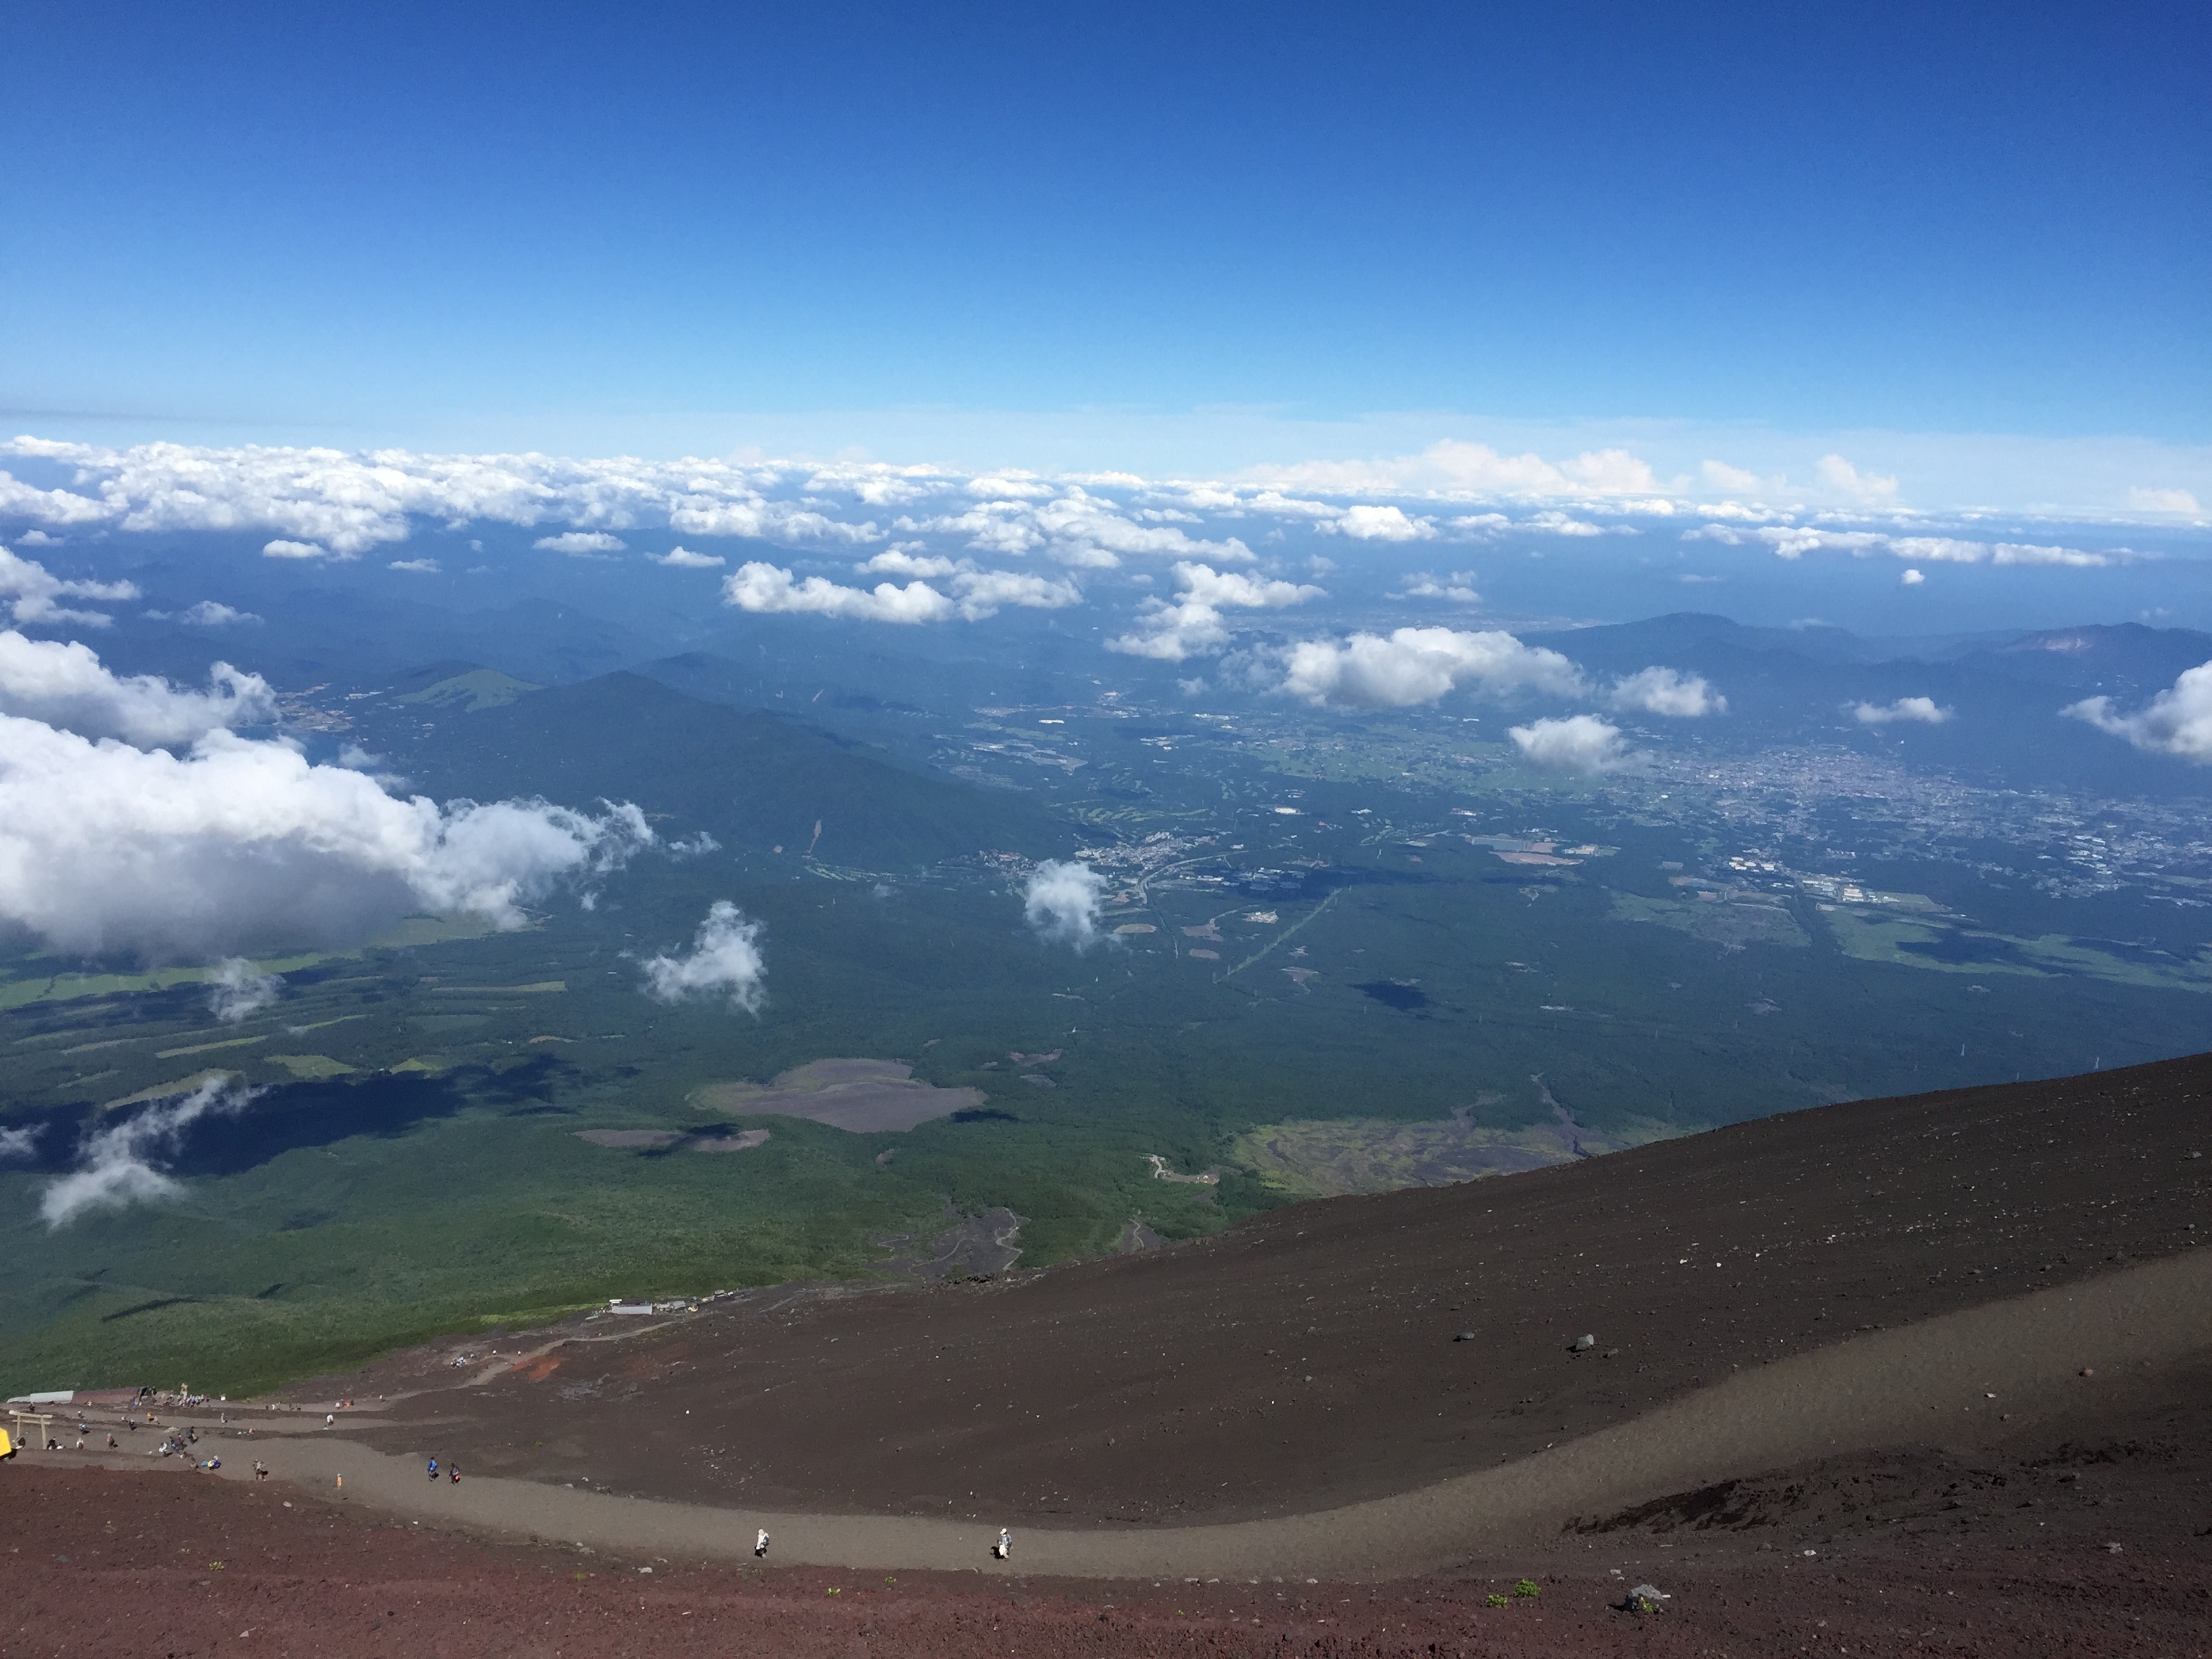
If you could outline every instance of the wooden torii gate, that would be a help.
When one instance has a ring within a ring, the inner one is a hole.
[[[19,1449],[27,1443],[41,1451],[46,1449],[54,1413],[31,1412],[11,1407],[9,1413],[14,1424],[13,1437]],[[27,1429],[33,1425],[36,1425],[35,1438],[27,1438]]]

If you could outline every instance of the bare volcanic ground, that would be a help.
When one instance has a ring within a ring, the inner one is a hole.
[[[2102,1443],[2026,1469],[2002,1459],[1840,1465],[1690,1498],[1676,1512],[1418,1581],[1380,1584],[1219,1577],[1096,1583],[951,1573],[735,1566],[648,1552],[470,1540],[278,1482],[254,1486],[183,1472],[65,1468],[55,1454],[0,1467],[0,1554],[10,1569],[0,1613],[0,1652],[163,1659],[234,1653],[376,1659],[401,1655],[758,1659],[951,1659],[1006,1653],[1028,1659],[1644,1659],[1766,1654],[2201,1657],[2212,1629],[2212,1542],[2142,1538],[2176,1449]],[[2021,1538],[2041,1505],[2094,1517],[2101,1527]],[[1669,1597],[1656,1617],[1620,1610],[1626,1589],[1650,1582]],[[1868,1537],[1897,1513],[1912,1517],[1908,1537]]]
[[[459,1456],[473,1472],[744,1509],[1018,1519],[1050,1527],[1143,1527],[1309,1513],[1509,1466],[1768,1365],[2033,1291],[2061,1292],[2181,1251],[2207,1235],[2212,1059],[2197,1058],[2087,1077],[1815,1109],[1559,1167],[1462,1185],[1304,1203],[1207,1240],[1109,1260],[933,1287],[787,1289],[607,1342],[608,1320],[482,1386],[432,1349],[313,1391],[363,1398],[440,1381],[352,1431],[381,1449]],[[1987,1443],[2008,1419],[2007,1382],[2032,1357],[1994,1351],[1968,1401],[1945,1399],[1926,1432],[1932,1443]],[[1808,1424],[1806,1456],[1828,1447]],[[2192,1301],[2176,1328],[2206,1316]]]
[[[708,1085],[693,1096],[699,1104],[738,1115],[779,1115],[802,1118],[858,1133],[905,1131],[925,1122],[983,1104],[983,1092],[973,1088],[943,1089],[911,1077],[912,1066],[903,1062],[856,1059],[824,1059],[785,1072],[767,1086],[742,1082]]]

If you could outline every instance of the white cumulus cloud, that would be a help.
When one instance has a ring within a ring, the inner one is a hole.
[[[669,568],[692,569],[719,568],[726,563],[724,556],[700,552],[678,545],[671,549],[666,554],[656,556],[653,562]]]
[[[412,911],[476,912],[503,928],[523,925],[523,907],[566,877],[612,868],[654,838],[636,807],[623,804],[593,815],[529,799],[486,804],[394,799],[372,778],[340,767],[312,764],[287,743],[249,740],[216,726],[181,755],[84,736],[37,720],[0,714],[0,913],[71,954],[128,951],[150,959],[204,960],[258,948],[356,941]]]
[[[269,723],[277,716],[276,695],[261,678],[216,662],[206,691],[179,690],[158,676],[116,676],[82,642],[33,641],[12,629],[0,632],[0,714],[56,726],[91,738],[117,738],[142,747],[191,743],[216,729]]]
[[[798,582],[790,570],[762,562],[749,562],[723,580],[724,602],[751,613],[810,613],[850,619],[911,624],[944,620],[954,613],[955,606],[944,594],[917,579],[902,587],[885,581],[870,591],[845,586],[816,575]]]
[[[1540,768],[1590,775],[1623,769],[1635,763],[1619,729],[1601,718],[1587,714],[1565,717],[1540,719],[1528,725],[1509,727],[1509,736],[1528,761]]]
[[[356,553],[337,552],[317,543],[280,538],[270,539],[262,549],[264,556],[276,559],[302,561],[331,558],[343,562],[359,556]]]
[[[963,618],[976,620],[989,617],[1004,606],[1038,609],[1060,609],[1079,603],[1083,595],[1073,582],[1027,573],[997,571],[969,571],[955,575],[951,584]]]
[[[1473,573],[1452,572],[1441,579],[1428,572],[1416,572],[1408,576],[1402,589],[1395,597],[1408,599],[1422,598],[1443,599],[1456,604],[1473,605],[1480,604],[1480,594],[1472,586]]]
[[[190,1091],[155,1102],[119,1122],[112,1122],[88,1135],[78,1151],[78,1167],[50,1184],[41,1196],[40,1214],[50,1229],[59,1229],[90,1210],[115,1209],[173,1196],[181,1189],[153,1160],[178,1150],[185,1129],[204,1116],[233,1115],[246,1107],[256,1091],[239,1088],[228,1076],[209,1079]]]
[[[1693,718],[1726,712],[1727,702],[1703,677],[1660,666],[1650,666],[1615,682],[1607,699],[1614,708],[1626,712],[1643,712],[1675,718]]]
[[[1220,615],[1222,608],[1267,609],[1297,605],[1325,594],[1319,587],[1215,569],[1207,565],[1185,562],[1174,567],[1180,594],[1175,601],[1148,598],[1139,608],[1134,631],[1106,642],[1109,651],[1175,662],[1220,647],[1230,637]]]
[[[1466,631],[1431,627],[1396,629],[1388,637],[1362,631],[1343,640],[1299,642],[1288,652],[1280,690],[1318,705],[1333,702],[1358,707],[1405,707],[1435,702],[1457,688],[1472,685],[1497,696],[1524,688],[1571,696],[1585,690],[1581,673],[1567,658],[1546,647],[1531,647],[1503,630]]]
[[[18,624],[43,625],[70,623],[101,627],[111,625],[107,614],[64,608],[54,603],[59,598],[77,598],[118,601],[140,598],[140,589],[128,581],[108,583],[58,579],[35,561],[27,560],[0,546],[0,600],[9,600],[11,617]]]
[[[921,544],[906,544],[894,546],[854,567],[857,574],[928,579],[941,578],[975,568],[966,561],[957,561],[940,556],[930,556],[920,550]]]
[[[759,945],[761,924],[746,919],[732,901],[715,901],[702,923],[688,953],[658,955],[643,963],[646,994],[671,1005],[696,996],[726,997],[733,1006],[756,1013],[763,996],[765,965]]]
[[[2197,515],[2202,510],[2196,495],[2188,489],[2177,488],[2134,488],[2128,492],[2128,502],[2132,510],[2165,514]]]
[[[605,532],[570,532],[538,538],[532,544],[536,550],[558,552],[572,556],[587,556],[613,554],[626,550],[628,544],[619,537]]]
[[[1080,953],[1097,940],[1099,909],[1108,884],[1099,873],[1079,862],[1046,860],[1037,865],[1028,878],[1024,894],[1024,914],[1028,924],[1045,942],[1067,944]]]
[[[2070,706],[2063,713],[2083,720],[2148,752],[2163,754],[2201,764],[2212,764],[2212,661],[2183,672],[2172,687],[2157,694],[2145,708],[2128,715],[2117,713],[2113,698],[2100,696]]]
[[[1850,711],[1858,723],[1874,726],[1903,721],[1934,725],[1942,724],[1954,718],[1953,712],[1936,704],[1933,699],[1925,696],[1899,698],[1884,706],[1862,701],[1851,706]]]
[[[274,1003],[282,993],[283,981],[280,975],[258,973],[254,963],[244,957],[231,957],[220,962],[210,981],[211,1012],[224,1023],[239,1023]]]
[[[1432,538],[1438,533],[1434,520],[1425,517],[1409,517],[1401,507],[1386,505],[1357,505],[1348,507],[1336,519],[1316,526],[1323,532],[1340,534],[1354,539],[1398,542]]]
[[[1871,504],[1889,504],[1897,501],[1899,482],[1895,476],[1862,471],[1839,454],[1831,453],[1822,456],[1816,464],[1816,474],[1822,485],[1832,492]]]
[[[242,623],[259,623],[263,620],[258,614],[236,609],[216,601],[203,600],[185,608],[177,615],[177,620],[191,626],[217,628]]]

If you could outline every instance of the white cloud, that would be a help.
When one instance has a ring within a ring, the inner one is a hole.
[[[348,453],[320,448],[199,448],[158,442],[123,450],[20,436],[0,450],[75,467],[75,489],[40,492],[0,472],[0,511],[52,526],[104,524],[125,531],[270,531],[271,557],[349,557],[409,538],[415,518],[453,524],[483,519],[523,526],[558,525],[580,532],[611,533],[641,526],[665,526],[682,534],[744,536],[792,544],[878,540],[872,523],[848,524],[763,493],[783,477],[779,467],[730,460],[571,459],[542,455],[433,455],[392,450]],[[860,468],[854,473],[889,480],[902,470]]]
[[[1058,609],[1080,603],[1082,593],[1071,581],[1053,580],[1033,574],[997,571],[970,572],[957,574],[951,583],[958,599],[961,616],[967,620],[978,620],[994,615],[1000,607],[1011,606],[1035,609]]]
[[[2142,750],[2170,756],[2201,764],[2212,764],[2212,661],[2183,672],[2172,687],[2157,694],[2145,708],[2133,714],[2116,714],[2113,698],[2100,696],[2070,706],[2063,712],[2124,739]]]
[[[202,600],[178,613],[178,620],[189,625],[214,628],[248,623],[258,623],[263,620],[258,614],[241,611],[213,600]]]
[[[2197,498],[2189,489],[2175,488],[2133,488],[2127,492],[2128,505],[2136,511],[2165,514],[2197,515],[2202,512]]]
[[[523,908],[565,877],[613,868],[654,838],[635,805],[609,805],[597,817],[532,799],[487,804],[393,799],[371,778],[340,767],[311,764],[288,743],[246,740],[216,726],[183,756],[88,738],[36,720],[0,714],[0,917],[23,924],[58,950],[81,955],[129,951],[146,958],[199,960],[257,949],[357,941],[411,911],[476,912],[503,928],[524,924]],[[90,701],[94,715],[113,718],[118,705]]]
[[[974,568],[968,562],[921,553],[921,544],[903,544],[892,547],[854,567],[856,573],[864,574],[901,575],[915,578],[940,578]]]
[[[1176,602],[1148,598],[1139,609],[1136,630],[1107,642],[1109,651],[1177,662],[1226,644],[1229,635],[1219,612],[1222,607],[1245,609],[1280,608],[1325,595],[1320,587],[1216,570],[1204,564],[1182,562],[1174,567],[1180,594]]]
[[[1253,469],[1244,476],[1252,482],[1277,489],[1304,489],[1330,495],[1376,495],[1454,496],[1487,495],[1532,496],[1581,493],[1604,495],[1650,493],[1659,487],[1648,463],[1618,447],[1589,452],[1554,464],[1531,453],[1507,457],[1485,445],[1446,439],[1413,455],[1358,461],[1313,461],[1291,465]]]
[[[1037,865],[1028,878],[1024,896],[1025,918],[1030,927],[1047,943],[1065,943],[1081,953],[1097,940],[1099,908],[1107,886],[1104,878],[1080,862],[1047,860]]]
[[[1954,537],[1893,536],[1877,532],[1838,531],[1793,526],[1767,526],[1745,530],[1718,524],[1708,524],[1682,533],[1684,541],[1713,541],[1735,546],[1763,542],[1782,558],[1794,560],[1813,551],[1841,551],[1863,558],[1885,552],[1901,559],[1935,562],[2015,566],[2106,567],[2133,556],[2124,550],[2100,552],[2055,545],[1979,541]]]
[[[1926,580],[1924,574],[1915,568],[1908,568],[1900,575],[1900,586],[1911,586],[1923,585]]]
[[[1608,533],[1607,529],[1587,520],[1578,520],[1558,510],[1545,510],[1521,521],[1517,527],[1561,536],[1581,538],[1599,536]],[[1626,526],[1616,526],[1611,533],[1634,534],[1635,531]]]
[[[23,532],[16,538],[21,544],[39,547],[55,547],[65,545],[67,538],[54,537],[41,530],[34,528]]]
[[[1316,526],[1324,532],[1340,534],[1355,539],[1396,542],[1432,538],[1438,533],[1435,522],[1428,518],[1411,518],[1395,506],[1357,505],[1345,509],[1340,517]]]
[[[1952,711],[1938,706],[1931,698],[1923,696],[1899,698],[1887,705],[1877,705],[1862,701],[1852,706],[1851,711],[1860,724],[1872,726],[1903,721],[1936,725],[1944,723],[1954,718]]]
[[[155,1166],[154,1158],[175,1152],[185,1129],[203,1116],[235,1115],[252,1099],[257,1091],[238,1088],[228,1076],[207,1079],[189,1092],[159,1100],[119,1122],[112,1122],[86,1137],[79,1151],[79,1168],[51,1183],[41,1196],[40,1214],[51,1230],[60,1228],[90,1210],[115,1209],[173,1196],[181,1190],[178,1183]]]
[[[1429,572],[1417,572],[1409,575],[1397,597],[1404,599],[1425,598],[1443,599],[1456,604],[1476,605],[1480,603],[1480,594],[1470,585],[1473,580],[1472,572],[1451,572],[1440,580]]]
[[[1626,712],[1643,712],[1675,718],[1693,718],[1726,712],[1727,702],[1703,677],[1660,666],[1650,666],[1616,682],[1608,697],[1613,708]]]
[[[1073,568],[1116,568],[1124,556],[1166,556],[1248,563],[1256,557],[1237,538],[1216,541],[1196,538],[1175,524],[1138,524],[1115,509],[1114,502],[1091,495],[1078,485],[1060,495],[1045,501],[999,499],[982,501],[959,514],[921,520],[902,517],[894,526],[902,532],[960,535],[971,550],[1001,556],[1022,556],[1036,550]]]
[[[30,1158],[34,1154],[36,1145],[46,1126],[41,1123],[21,1127],[0,1127],[0,1160]]]
[[[726,563],[724,556],[700,552],[678,545],[672,548],[665,555],[654,556],[653,562],[665,567],[690,569],[719,568]]]
[[[1498,630],[1472,632],[1433,627],[1398,629],[1386,637],[1362,632],[1342,641],[1304,641],[1290,648],[1280,690],[1315,703],[1337,702],[1358,707],[1404,707],[1436,702],[1456,688],[1472,684],[1496,696],[1525,688],[1573,696],[1585,690],[1580,673],[1567,658],[1547,648],[1528,647],[1509,633]]]
[[[617,536],[604,532],[571,532],[538,538],[532,544],[536,550],[558,552],[572,556],[586,556],[617,553],[627,550],[628,544]]]
[[[716,900],[699,928],[689,954],[657,956],[644,963],[646,994],[671,1005],[693,996],[726,994],[731,1006],[756,1013],[762,1000],[765,966],[759,946],[760,924],[745,919],[733,902]]]
[[[918,580],[900,587],[885,581],[871,591],[843,586],[817,575],[796,582],[791,571],[763,562],[749,562],[723,580],[724,602],[753,613],[811,613],[850,619],[911,624],[943,620],[952,615],[955,608],[946,596]]]
[[[10,611],[14,622],[27,625],[76,623],[100,627],[110,626],[111,619],[106,614],[62,608],[53,602],[59,598],[79,598],[117,601],[140,598],[140,589],[128,581],[108,583],[58,579],[36,562],[23,559],[4,547],[0,547],[0,599],[11,601]]]
[[[415,574],[441,574],[441,562],[432,556],[412,559],[390,562],[388,568],[394,570]]]
[[[1709,458],[1702,463],[1700,471],[1705,483],[1717,489],[1738,494],[1755,493],[1762,489],[1762,481],[1756,474]]]
[[[82,643],[34,641],[12,629],[0,632],[0,714],[59,727],[93,738],[118,738],[141,747],[191,743],[217,729],[272,722],[278,714],[275,694],[261,678],[219,662],[212,666],[208,691],[180,691],[156,676],[117,677]]]
[[[1509,727],[1509,736],[1532,765],[1591,776],[1633,766],[1637,757],[1628,753],[1620,730],[1597,716],[1578,714],[1568,717],[1537,720],[1528,726]]]
[[[223,1023],[238,1023],[273,1004],[283,992],[283,981],[281,975],[258,974],[252,961],[243,957],[230,957],[220,962],[210,981],[210,1010]]]
[[[1895,476],[1862,472],[1841,455],[1832,453],[1822,456],[1816,465],[1816,476],[1829,490],[1869,504],[1894,504],[1899,495],[1899,480]]]

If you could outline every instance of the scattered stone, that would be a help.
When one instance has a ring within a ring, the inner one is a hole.
[[[1586,1352],[1595,1347],[1595,1337],[1591,1334],[1583,1334],[1577,1337],[1571,1345],[1571,1351],[1577,1352]]]
[[[1468,1330],[1463,1330],[1455,1334],[1452,1339],[1453,1342],[1466,1342],[1476,1340],[1476,1333]]]
[[[1618,1606],[1621,1610],[1638,1614],[1654,1614],[1664,1610],[1662,1604],[1672,1597],[1648,1583],[1633,1587]]]

